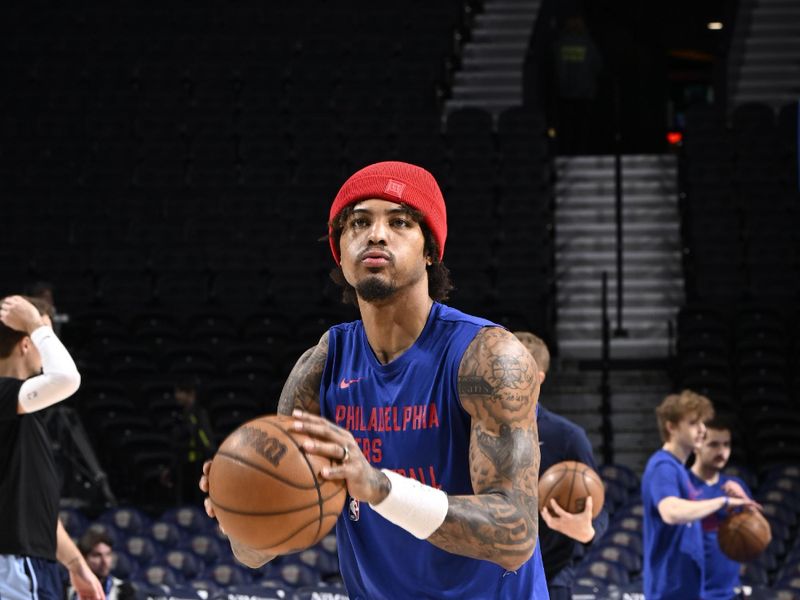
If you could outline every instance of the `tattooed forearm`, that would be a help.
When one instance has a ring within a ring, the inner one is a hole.
[[[462,405],[472,418],[469,461],[472,485],[476,496],[450,496],[447,518],[441,527],[428,539],[437,546],[455,553],[494,562],[509,570],[516,570],[530,557],[535,547],[538,531],[538,472],[540,459],[535,415],[538,387],[535,362],[525,348],[504,330],[493,328],[481,331],[465,353],[459,369],[458,390]]]
[[[284,414],[289,415],[296,407],[315,414],[320,414],[319,391],[322,375],[327,358],[328,346],[328,336],[327,331],[315,347],[309,349],[300,357],[286,381],[282,390],[277,410],[278,414]]]
[[[536,537],[535,524],[537,520],[532,520],[526,510],[520,509],[517,502],[498,493],[486,493],[476,496],[459,496],[449,498],[448,514],[442,526],[428,538],[428,541],[445,550],[470,557],[494,562],[509,570],[515,570],[529,558],[534,549]]]

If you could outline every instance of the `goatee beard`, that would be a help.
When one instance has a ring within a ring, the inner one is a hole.
[[[368,277],[357,284],[355,287],[358,297],[367,302],[373,302],[386,299],[392,296],[397,290],[393,283],[384,281],[377,277]]]

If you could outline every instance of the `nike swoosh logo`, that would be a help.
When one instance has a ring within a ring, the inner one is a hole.
[[[346,389],[350,387],[351,385],[356,383],[362,380],[364,378],[360,378],[347,380],[344,377],[339,384],[340,389]]]

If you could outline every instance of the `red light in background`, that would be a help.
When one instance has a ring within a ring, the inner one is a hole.
[[[681,143],[683,138],[682,132],[675,131],[671,131],[667,133],[667,140],[670,145],[676,145]]]

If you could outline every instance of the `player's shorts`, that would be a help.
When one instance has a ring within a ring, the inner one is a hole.
[[[0,600],[63,600],[64,587],[58,563],[43,558],[14,555],[0,555]]]

